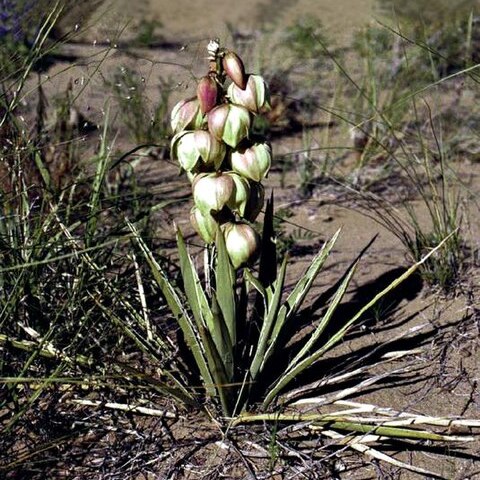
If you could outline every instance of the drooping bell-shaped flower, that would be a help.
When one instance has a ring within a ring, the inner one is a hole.
[[[259,113],[261,110],[270,108],[270,98],[269,89],[264,79],[259,75],[249,74],[246,86],[244,89],[232,83],[228,89],[228,96],[233,103],[243,106],[253,113]]]
[[[193,131],[184,131],[179,133],[174,136],[171,142],[171,146],[172,156],[178,160],[182,168],[188,172],[194,170],[200,158],[206,165],[212,165],[217,169],[222,163],[226,153],[226,145],[211,135],[208,131],[199,130]]]
[[[236,150],[231,153],[231,164],[233,171],[234,171],[247,178],[256,182],[260,182],[267,174],[271,165],[271,146],[265,142],[263,143],[256,143],[249,147]]]
[[[225,72],[235,85],[242,89],[245,89],[247,82],[247,78],[244,65],[240,57],[235,53],[229,50],[224,56],[222,60],[222,65]]]
[[[218,86],[215,80],[212,75],[207,75],[202,78],[199,82],[197,86],[197,96],[201,112],[204,114],[207,113],[214,108],[217,102],[218,92]]]
[[[194,203],[202,213],[209,214],[212,212],[219,212],[230,200],[234,194],[235,190],[235,185],[234,181],[229,175],[222,173],[210,173],[212,174],[201,175],[194,179],[192,187],[193,191]]]
[[[173,108],[171,114],[171,126],[174,133],[178,133],[184,130],[189,129],[193,130],[201,128],[204,121],[204,117],[200,109],[198,98],[194,97],[189,99],[178,102]]]
[[[235,186],[234,193],[227,204],[227,205],[233,212],[237,212],[240,216],[244,217],[245,211],[249,200],[250,192],[250,185],[247,179],[238,174],[233,172],[226,173],[233,179]]]
[[[260,238],[256,231],[246,223],[236,223],[228,222],[222,227],[225,239],[225,243],[228,254],[234,268],[237,269],[249,262],[254,260],[255,256],[259,249],[260,245]]]
[[[191,210],[190,219],[193,227],[199,235],[205,242],[209,244],[215,241],[217,232],[219,227],[218,223],[213,217],[210,213],[202,213],[195,205]]]
[[[172,157],[178,160],[180,165],[184,170],[189,171],[194,169],[199,159],[199,155],[195,140],[195,131],[182,131],[174,136],[171,141],[171,147]]]
[[[226,144],[218,140],[206,130],[196,130],[194,133],[195,144],[200,157],[206,165],[213,165],[215,169],[218,169],[222,163],[226,153]]]
[[[239,142],[248,136],[251,120],[249,111],[244,107],[237,105],[226,103],[216,107],[208,113],[208,126],[209,130],[218,140],[222,140],[234,149],[239,143]]]

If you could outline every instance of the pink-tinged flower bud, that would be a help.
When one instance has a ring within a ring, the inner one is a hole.
[[[232,172],[226,173],[233,179],[235,186],[234,193],[227,204],[227,205],[232,211],[236,212],[243,217],[245,212],[246,207],[249,199],[250,191],[250,186],[248,180],[241,176]]]
[[[198,208],[194,206],[191,210],[190,219],[193,227],[199,235],[205,242],[209,244],[214,242],[215,240],[219,225],[215,219],[208,213],[202,213]]]
[[[206,165],[213,165],[215,169],[218,169],[222,163],[226,153],[226,144],[218,140],[207,131],[201,130],[194,131],[195,144],[199,155]]]
[[[195,179],[192,186],[193,190],[193,195],[195,204],[202,213],[209,214],[213,211],[216,212],[220,211],[229,201],[234,194],[235,190],[235,184],[232,178],[228,175],[220,173],[213,173],[202,176],[198,179]]]
[[[183,169],[187,171],[190,171],[194,169],[200,157],[196,144],[194,131],[182,131],[174,136],[171,141],[171,150],[173,158],[177,159]]]
[[[202,78],[199,82],[197,88],[197,96],[199,103],[201,112],[204,114],[207,113],[214,108],[217,102],[218,92],[218,86],[215,80],[212,76],[207,75]]]
[[[236,269],[250,261],[253,261],[260,248],[260,237],[253,228],[246,224],[242,223],[233,223],[229,222],[223,226],[226,248],[233,266]]]
[[[247,178],[256,182],[260,182],[265,177],[269,170],[271,163],[271,146],[267,143],[256,143],[250,147],[237,150],[231,153],[231,163],[233,171]]]
[[[173,108],[171,114],[171,126],[174,133],[178,133],[187,129],[200,129],[204,121],[204,117],[200,110],[198,99],[196,97],[178,102]]]
[[[228,89],[228,96],[233,103],[243,106],[254,113],[258,113],[263,109],[270,109],[270,98],[269,89],[262,76],[250,74],[245,88],[244,89],[240,88],[235,84],[231,84]]]
[[[251,222],[255,220],[262,209],[264,204],[265,190],[262,184],[257,182],[250,182],[250,193],[245,209],[243,217],[247,220]]]
[[[222,140],[234,149],[240,141],[248,136],[250,126],[251,122],[250,115],[247,109],[241,106],[230,104],[223,104],[216,107],[208,113],[208,126],[209,130],[218,140]]]
[[[225,72],[235,85],[242,89],[245,89],[247,82],[247,78],[244,65],[241,59],[236,53],[229,51],[224,56],[222,60],[222,65]]]

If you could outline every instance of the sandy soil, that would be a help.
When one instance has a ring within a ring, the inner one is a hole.
[[[408,341],[394,345],[398,349],[422,346],[422,353],[397,367],[421,366],[422,370],[371,389],[357,400],[434,415],[463,415],[480,419],[480,398],[478,390],[479,353],[478,334],[478,297],[463,295],[478,274],[478,268],[459,290],[458,298],[446,299],[437,293],[422,288],[421,283],[412,283],[395,298],[392,306],[362,326],[355,329],[335,353],[339,360],[346,361],[362,351],[406,335]],[[293,215],[289,220],[294,228],[298,226],[318,232],[318,236],[294,257],[288,278],[290,287],[311,261],[313,249],[307,247],[329,237],[339,226],[344,228],[325,275],[320,278],[311,301],[341,276],[347,266],[377,232],[378,238],[365,257],[350,288],[344,314],[363,303],[406,265],[405,251],[393,234],[360,213],[353,203],[341,204],[337,190],[320,185],[309,200],[300,199],[298,193],[298,177],[295,171],[288,171],[282,186],[279,170],[272,172],[266,183],[267,188],[274,188],[278,207],[291,207]],[[320,18],[339,43],[348,43],[353,31],[370,21],[375,12],[373,0],[299,0],[224,2],[213,0],[208,2],[185,0],[167,1],[151,0],[136,13],[160,20],[163,24],[162,35],[168,42],[193,42],[216,36],[228,36],[227,21],[241,31],[249,31],[270,23],[289,25],[307,16]],[[188,65],[192,54],[173,49],[141,50],[135,58],[120,50],[111,52],[98,71],[94,60],[72,69],[68,64],[57,63],[46,73],[44,86],[48,96],[63,90],[69,79],[79,80],[73,84],[73,95],[80,94],[78,106],[91,120],[102,123],[101,111],[106,97],[103,82],[98,73],[108,76],[118,65],[130,65],[146,77],[152,103],[157,95],[160,76],[178,75],[182,80],[188,77],[186,71],[173,63]],[[189,185],[185,177],[177,178],[177,168],[157,158],[148,156],[137,165],[137,172],[141,186],[148,188],[162,200],[162,187],[174,185],[178,197],[188,193]],[[478,471],[473,460],[443,456],[440,465],[436,456],[415,454],[417,465],[439,471],[447,478],[474,479],[473,471]],[[162,218],[161,236],[173,238],[172,220],[188,230],[188,209],[166,208]],[[276,138],[274,147],[278,153],[293,151],[302,147],[301,134]],[[361,469],[345,472],[343,479],[380,478],[376,464],[368,462]],[[463,171],[473,175],[472,192],[480,193],[480,163],[463,165]],[[478,247],[480,221],[476,212],[472,218],[468,237],[472,247]],[[76,46],[71,51],[87,59],[104,47]],[[116,8],[127,16],[134,14],[135,7],[132,2],[116,1]],[[115,148],[126,151],[130,145],[125,131],[120,131]],[[395,470],[389,478],[419,478]],[[173,425],[173,436],[180,435],[183,425]],[[323,134],[320,128],[312,133],[321,142]],[[418,206],[419,217],[425,219],[425,210]],[[194,435],[190,426],[188,441],[195,442]],[[478,455],[480,448],[478,444],[471,449]],[[186,96],[182,86],[176,94]],[[345,130],[339,141],[345,142]],[[237,478],[245,478],[243,469]],[[478,295],[478,285],[473,291]]]
[[[207,2],[188,0],[178,0],[174,2],[162,0],[150,0],[150,15],[162,22],[167,37],[183,39],[188,38],[216,37],[225,38],[227,34],[225,25],[230,24],[240,31],[246,31],[257,28],[263,25],[290,25],[307,18],[318,18],[327,29],[335,34],[339,41],[347,40],[352,31],[370,20],[374,7],[374,0],[341,0],[334,2],[330,0],[244,0],[240,2],[229,0],[225,1],[215,0]]]

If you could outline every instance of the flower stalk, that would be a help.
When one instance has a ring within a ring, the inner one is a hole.
[[[212,40],[208,45],[209,71],[199,80],[196,91],[196,97],[180,101],[173,109],[171,116],[171,126],[175,134],[171,143],[171,150],[174,157],[188,174],[191,181],[195,207],[191,216],[192,226],[207,244],[215,243],[217,231],[225,235],[227,253],[235,270],[252,263],[257,256],[260,243],[260,237],[251,224],[263,207],[264,189],[261,183],[268,173],[271,163],[271,146],[264,138],[253,137],[250,131],[253,117],[266,110],[269,104],[268,85],[260,75],[247,74],[242,60],[237,53],[221,48],[218,40]]]

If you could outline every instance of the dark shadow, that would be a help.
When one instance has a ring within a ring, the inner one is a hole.
[[[298,353],[305,343],[302,333],[302,329],[313,324],[318,324],[330,301],[344,278],[343,276],[337,283],[319,296],[312,305],[299,313],[286,328],[280,342],[286,347],[278,350],[282,353],[269,363],[258,383],[262,385],[269,384],[277,376],[279,371],[285,371],[291,359]],[[407,323],[412,317],[404,317],[396,321],[390,320],[398,313],[399,305],[405,300],[412,301],[422,289],[423,283],[420,277],[414,274],[407,279],[395,289],[384,297],[375,307],[368,310],[360,317],[350,332],[345,335],[343,340],[350,340],[366,334],[373,328],[377,332],[389,330]],[[370,343],[365,347],[355,352],[351,352],[343,358],[339,356],[333,360],[324,360],[317,362],[314,369],[308,369],[306,373],[299,376],[294,382],[297,387],[311,382],[318,377],[318,372],[335,372],[348,371],[365,363],[366,359],[370,356],[369,362],[377,362],[386,351],[403,350],[419,346],[423,342],[431,338],[432,332],[420,333],[407,339],[400,339],[394,344],[390,342],[385,345],[376,346]],[[318,340],[317,345],[322,345],[331,338],[340,329],[366,304],[407,270],[403,268],[394,268],[372,281],[358,288],[349,302],[339,305],[328,325]],[[362,251],[352,265],[358,260],[373,242],[375,237]],[[300,338],[296,341],[291,341],[295,336]]]
[[[462,318],[456,322],[447,324],[436,328],[430,327],[427,331],[423,330],[408,336],[377,344],[368,344],[355,350],[333,357],[319,360],[315,365],[296,378],[290,385],[288,391],[296,390],[295,394],[288,395],[288,404],[301,398],[321,393],[322,396],[337,391],[356,386],[362,381],[372,377],[372,372],[363,372],[345,381],[329,385],[322,385],[323,381],[334,376],[354,371],[360,367],[372,367],[379,362],[386,353],[397,351],[404,351],[428,345],[434,338],[438,338],[452,329],[459,327],[466,319]],[[416,384],[431,378],[426,372],[422,374],[422,370],[429,367],[429,362],[417,366],[413,365],[407,371],[387,374],[369,387],[362,389],[361,393],[370,392],[390,386],[404,386]],[[278,365],[280,359],[276,364],[278,368],[277,372],[282,371]],[[285,370],[286,362],[282,366]]]
[[[77,62],[80,57],[76,55],[68,54],[55,53],[51,53],[43,56],[36,61],[33,67],[33,71],[39,73],[43,73],[48,71],[51,67],[60,62],[71,63]]]

